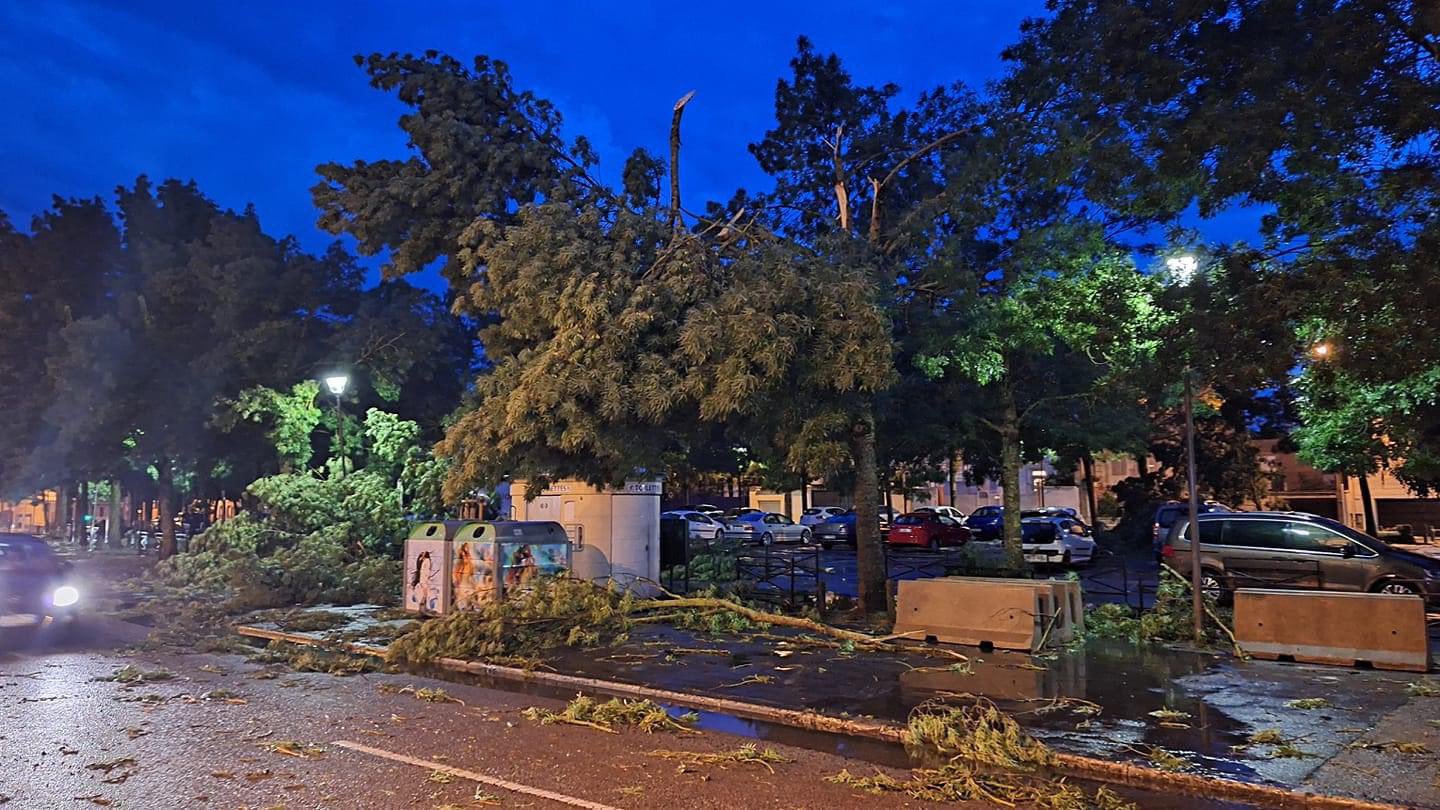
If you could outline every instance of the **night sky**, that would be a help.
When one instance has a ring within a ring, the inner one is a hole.
[[[42,3],[0,2],[0,103],[9,113],[0,140],[5,169],[0,206],[22,228],[54,195],[111,197],[113,188],[138,176],[191,178],[223,206],[238,208],[253,202],[270,233],[297,235],[308,249],[319,250],[331,239],[316,228],[309,193],[317,163],[404,156],[404,140],[395,122],[402,109],[390,96],[371,89],[351,58],[356,53],[441,50],[463,59],[482,52],[510,63],[516,83],[554,101],[565,116],[567,137],[585,133],[602,154],[601,178],[617,181],[623,157],[638,145],[662,153],[672,102],[691,89],[698,93],[686,112],[682,174],[687,202],[697,209],[704,199],[726,199],[736,187],[760,188],[764,182],[746,149],[771,123],[774,83],[787,73],[797,35],[806,34],[822,51],[839,53],[859,82],[901,84],[907,101],[924,88],[957,80],[980,84],[1000,72],[999,50],[1015,39],[1021,19],[1045,13],[1042,0],[750,2],[720,4],[535,2],[295,2],[205,3],[147,0],[110,4],[68,0]]]

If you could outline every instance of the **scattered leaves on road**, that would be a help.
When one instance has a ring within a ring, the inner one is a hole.
[[[325,752],[324,746],[303,743],[291,740],[282,740],[259,743],[260,747],[274,753],[305,759],[322,757]]]
[[[617,727],[633,728],[648,733],[659,731],[694,732],[690,727],[698,721],[698,715],[692,712],[672,718],[664,708],[648,700],[629,701],[613,698],[602,703],[581,694],[570,702],[562,713],[536,707],[527,708],[521,713],[525,718],[547,725],[561,723],[588,727],[611,733],[617,733]]]
[[[1393,740],[1389,741],[1365,742],[1352,742],[1346,748],[1379,751],[1391,751],[1404,754],[1428,754],[1432,752],[1425,744],[1411,741]]]
[[[107,773],[117,768],[124,766],[137,764],[137,760],[131,757],[123,757],[112,760],[101,762],[91,763],[85,766],[87,770],[94,770],[103,771]]]
[[[442,784],[449,784],[454,781],[453,775],[446,771],[436,769],[429,774],[428,780],[433,783]]]
[[[1191,713],[1166,708],[1162,708],[1148,713],[1148,716],[1164,721],[1171,722],[1179,722],[1187,720],[1191,718]]]
[[[1407,687],[1407,691],[1411,696],[1422,697],[1440,697],[1440,681],[1436,681],[1432,679],[1421,679],[1411,682]]]
[[[1288,701],[1284,704],[1286,708],[1301,710],[1313,710],[1329,708],[1333,708],[1333,704],[1329,700],[1322,698],[1301,698]]]
[[[761,750],[756,744],[750,743],[729,751],[709,753],[669,750],[652,750],[648,754],[660,758],[680,762],[682,767],[686,766],[715,765],[723,769],[730,763],[742,764],[751,763],[761,765],[774,774],[773,764],[789,763],[791,760],[769,746]]]
[[[175,673],[163,669],[151,670],[143,670],[133,665],[125,665],[110,676],[96,679],[96,680],[131,684],[158,682],[170,680],[176,677]]]
[[[392,683],[381,683],[377,685],[378,691],[388,694],[408,694],[421,701],[436,703],[453,703],[465,705],[464,701],[449,694],[446,690],[439,688],[417,688],[411,684],[400,688]]]

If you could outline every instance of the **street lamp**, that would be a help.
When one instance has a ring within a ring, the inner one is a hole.
[[[1332,353],[1333,349],[1330,343],[1322,341],[1315,344],[1311,347],[1310,352],[1311,356],[1316,360],[1323,361],[1329,359]]]
[[[324,378],[325,385],[334,397],[335,405],[335,415],[337,423],[337,436],[338,448],[337,457],[340,463],[340,469],[343,475],[346,467],[345,453],[344,418],[341,405],[341,398],[349,382],[348,375],[337,373]]]
[[[1042,468],[1038,468],[1031,471],[1033,488],[1037,495],[1038,501],[1038,508],[1045,509],[1045,487],[1048,475],[1047,471]]]
[[[1190,549],[1193,626],[1194,641],[1199,644],[1203,637],[1203,603],[1200,544],[1198,528],[1199,498],[1193,405],[1192,363],[1188,350],[1184,372],[1184,408],[1186,440],[1188,503],[1188,517],[1187,532],[1189,536]],[[1165,262],[1173,282],[1180,287],[1188,287],[1198,273],[1199,261],[1194,255],[1183,254],[1169,257]]]

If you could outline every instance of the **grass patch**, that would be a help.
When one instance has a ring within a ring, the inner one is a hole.
[[[587,696],[580,695],[570,702],[562,712],[556,712],[536,707],[527,708],[521,713],[524,717],[544,725],[565,724],[589,727],[610,733],[618,733],[618,729],[631,728],[647,733],[658,731],[691,732],[699,716],[691,711],[674,718],[662,707],[648,700],[630,701],[613,698],[601,703]]]
[[[889,793],[900,793],[921,801],[943,803],[980,801],[999,806],[1010,807],[1024,805],[1053,810],[1087,810],[1094,807],[1104,810],[1139,810],[1136,806],[1122,799],[1103,787],[1091,798],[1082,789],[1061,780],[1029,779],[1011,774],[978,771],[959,762],[952,762],[940,768],[914,770],[910,779],[901,780],[880,772],[870,776],[858,776],[845,770],[828,777],[825,781],[877,795]]]

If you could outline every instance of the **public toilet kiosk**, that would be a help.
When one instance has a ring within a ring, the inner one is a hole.
[[[527,586],[538,575],[557,575],[571,569],[571,543],[562,526],[552,521],[439,521],[416,524],[405,543],[405,609],[415,612],[438,615],[455,610],[468,610]]]
[[[655,595],[660,571],[660,507],[662,484],[659,480],[626,482],[623,486],[598,488],[577,480],[558,480],[543,490],[532,492],[527,481],[513,481],[510,489],[513,517],[523,521],[553,521],[559,523],[571,541],[571,570],[576,577],[599,583],[614,583],[643,595]]]

